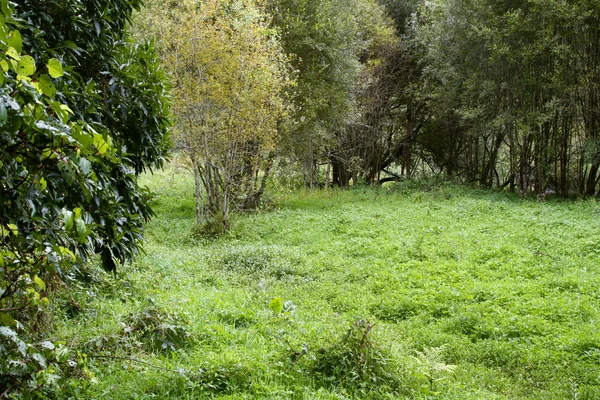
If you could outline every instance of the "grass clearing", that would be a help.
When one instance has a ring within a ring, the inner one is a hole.
[[[395,186],[391,188],[357,188],[349,191],[299,192],[279,196],[273,209],[235,218],[232,231],[223,239],[200,239],[193,237],[194,213],[193,180],[185,171],[170,169],[144,178],[144,183],[156,192],[156,217],[148,226],[145,252],[134,265],[123,267],[119,281],[100,275],[100,284],[85,285],[71,293],[82,309],[70,313],[67,300],[58,312],[59,334],[81,351],[103,356],[88,359],[99,383],[91,386],[90,397],[120,398],[317,399],[363,398],[368,399],[416,398],[465,399],[600,399],[600,228],[598,221],[600,206],[597,201],[522,201],[508,194],[465,189],[448,184]],[[272,299],[281,299],[280,308]]]

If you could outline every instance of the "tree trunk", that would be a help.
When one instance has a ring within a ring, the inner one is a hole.
[[[204,222],[203,215],[202,205],[203,201],[202,194],[202,185],[199,167],[198,164],[198,160],[193,153],[191,156],[193,166],[195,182],[195,197],[196,217],[196,221],[199,226]]]

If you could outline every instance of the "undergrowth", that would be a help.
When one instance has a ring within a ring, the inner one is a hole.
[[[595,200],[551,201],[522,200],[512,194],[463,188],[447,182],[407,182],[382,188],[360,187],[348,190],[282,192],[273,196],[276,202],[270,209],[235,217],[230,231],[217,238],[194,237],[193,180],[183,171],[170,170],[144,178],[156,195],[157,218],[149,224],[146,253],[133,264],[123,267],[118,278],[90,273],[63,298],[56,312],[59,339],[86,356],[90,374],[97,378],[84,395],[91,398],[330,399],[600,399],[600,291],[598,243],[600,206]]]

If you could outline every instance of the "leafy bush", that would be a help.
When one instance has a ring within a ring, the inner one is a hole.
[[[93,377],[85,366],[85,358],[78,354],[75,358],[63,343],[53,343],[49,341],[45,341],[34,343],[26,343],[16,331],[6,326],[0,326],[0,359],[4,360],[0,364],[0,393],[2,397],[7,396],[11,398],[20,398],[34,392],[40,398],[54,398],[64,396],[69,390],[73,390],[73,395],[81,394],[83,388],[87,385],[86,381]]]
[[[165,78],[155,60],[156,53],[151,45],[134,43],[128,40],[125,30],[133,9],[140,6],[141,0],[114,0],[102,2],[83,2],[76,0],[22,0],[15,2],[0,0],[0,200],[0,212],[0,329],[12,345],[4,347],[0,362],[1,378],[10,381],[0,393],[6,394],[33,391],[40,393],[66,377],[64,363],[69,352],[61,345],[39,340],[51,326],[50,312],[45,311],[56,287],[69,282],[67,278],[74,265],[84,263],[94,254],[101,254],[103,268],[115,272],[117,260],[123,263],[138,254],[144,223],[154,214],[149,206],[150,193],[137,184],[137,174],[146,169],[162,166],[168,146],[166,131],[168,124]]]
[[[303,262],[302,258],[298,255],[292,252],[286,251],[275,246],[262,247],[254,246],[247,246],[239,248],[226,248],[216,260],[216,267],[224,269],[228,271],[259,275],[267,275],[278,279],[282,279],[289,276],[305,276],[309,273],[302,270]]]

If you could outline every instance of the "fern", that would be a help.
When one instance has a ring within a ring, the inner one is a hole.
[[[420,372],[428,379],[431,391],[434,391],[436,382],[439,382],[454,374],[457,367],[456,365],[446,364],[443,359],[443,354],[446,347],[444,344],[443,346],[426,348],[421,352],[416,350],[416,356],[412,356],[419,366]]]

